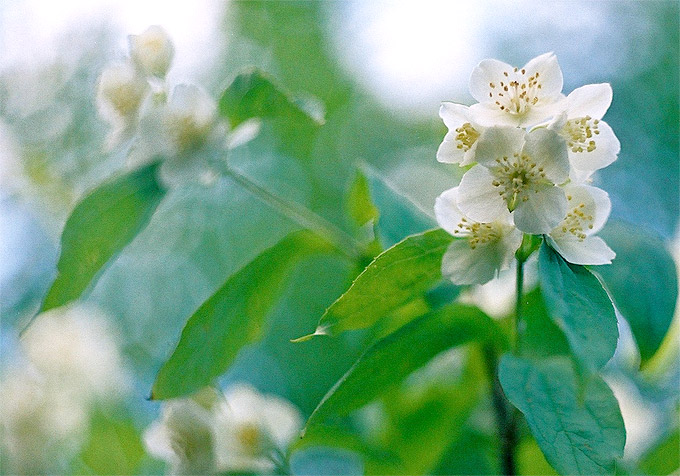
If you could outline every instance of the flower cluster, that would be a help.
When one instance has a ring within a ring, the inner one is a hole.
[[[227,131],[225,124],[218,118],[216,102],[206,91],[196,85],[180,84],[175,86],[170,94],[166,76],[172,64],[174,47],[167,33],[160,26],[151,26],[142,34],[129,36],[129,58],[109,65],[101,72],[97,89],[97,102],[99,113],[111,126],[108,146],[113,147],[129,141],[131,146],[128,155],[130,166],[139,166],[154,160],[163,159],[162,177],[171,184],[179,181],[185,174],[205,180],[214,170],[194,157],[190,161],[187,156],[209,144],[226,145]],[[206,154],[196,154],[205,158]]]
[[[69,459],[75,455],[86,437],[92,412],[103,403],[121,401],[129,387],[129,376],[123,362],[121,353],[107,318],[98,310],[80,305],[55,309],[39,315],[20,341],[20,350],[25,358],[4,373],[0,388],[0,417],[3,452],[8,458],[8,467],[13,472],[24,474],[62,473]]]
[[[284,453],[301,428],[302,419],[297,409],[288,402],[277,397],[261,395],[248,385],[237,385],[230,388],[223,394],[211,388],[206,388],[189,398],[171,400],[164,405],[160,421],[154,422],[145,432],[145,444],[151,454],[169,463],[171,474],[211,474],[227,472],[270,472],[285,465]]]
[[[463,175],[459,186],[445,192],[436,199],[435,212],[439,225],[454,236],[462,238],[453,242],[443,259],[442,273],[458,284],[475,284],[488,282],[501,270],[508,267],[522,241],[523,233],[544,235],[551,245],[570,263],[587,265],[609,264],[615,255],[602,239],[593,235],[602,228],[609,215],[611,206],[607,193],[588,184],[593,173],[616,160],[621,146],[613,131],[602,119],[613,99],[610,84],[592,84],[575,89],[566,97],[562,94],[563,78],[556,57],[550,52],[532,59],[521,69],[493,59],[484,60],[473,70],[470,81],[470,93],[479,102],[469,107],[446,102],[440,107],[440,115],[449,130],[437,152],[437,160],[472,167]]]

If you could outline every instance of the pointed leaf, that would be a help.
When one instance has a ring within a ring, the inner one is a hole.
[[[501,360],[499,368],[499,379],[507,397],[524,415],[531,431],[549,463],[562,475],[578,475],[614,474],[615,461],[622,456],[625,442],[625,431],[617,400],[610,389],[600,377],[592,376],[581,387],[572,362],[566,357],[552,357],[539,362],[535,362],[506,354]]]
[[[539,254],[539,279],[546,306],[553,320],[564,333],[574,354],[590,369],[599,369],[605,365],[613,355],[616,348],[618,337],[617,321],[611,301],[597,278],[585,267],[568,263],[544,242]]]
[[[152,399],[164,399],[182,396],[211,383],[213,379],[225,372],[242,347],[259,339],[263,331],[265,318],[283,291],[292,267],[300,260],[308,255],[333,249],[328,243],[310,232],[303,230],[292,234],[260,255],[226,281],[221,288],[206,301],[199,308],[189,319],[182,332],[177,348],[160,370],[152,389]]]
[[[385,315],[424,293],[441,280],[441,260],[443,255],[453,238],[443,230],[438,229],[411,236],[380,254],[355,280],[350,288],[330,306],[321,318],[315,334],[333,334],[347,330],[366,328],[371,326]]]
[[[118,254],[147,224],[166,192],[157,180],[157,162],[124,175],[95,189],[78,204],[67,221],[62,234],[60,255],[57,267],[58,273],[41,306],[41,312],[64,305],[78,298],[94,284],[103,270]]]
[[[379,216],[379,212],[372,200],[368,181],[365,175],[358,169],[350,189],[347,204],[347,210],[350,217],[357,226],[363,226],[372,220],[376,220]]]
[[[621,314],[629,323],[639,348],[642,359],[647,360],[657,351],[669,328],[674,315],[677,298],[678,281],[676,268],[672,257],[668,251],[664,240],[644,230],[612,220],[600,234],[618,255],[611,265],[593,268],[601,277]]]
[[[496,332],[495,327],[490,318],[476,308],[458,305],[451,305],[427,314],[413,321],[371,346],[325,396],[308,420],[307,427],[310,427],[330,416],[343,416],[371,401],[393,386],[399,383],[411,373],[421,367],[444,350],[474,340],[488,340]]]

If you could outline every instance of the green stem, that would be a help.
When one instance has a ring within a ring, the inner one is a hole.
[[[519,258],[517,259],[516,278],[516,291],[514,325],[511,326],[511,347],[513,352],[517,352],[519,343],[521,325],[523,300],[524,265],[524,260]]]
[[[220,167],[220,172],[227,176],[244,188],[284,215],[290,218],[304,228],[314,231],[326,238],[341,252],[349,258],[355,261],[362,253],[363,245],[353,237],[327,220],[308,209],[300,206],[296,203],[280,198],[259,185],[251,179],[229,165]]]

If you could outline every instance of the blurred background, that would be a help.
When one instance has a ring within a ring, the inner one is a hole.
[[[596,183],[609,192],[613,205],[612,220],[629,223],[678,255],[679,175],[679,5],[677,1],[417,1],[238,1],[198,0],[193,2],[77,0],[3,0],[0,5],[0,341],[4,376],[22,358],[17,335],[39,304],[54,275],[61,229],[73,206],[84,193],[125,168],[125,155],[104,148],[108,127],[97,115],[95,101],[96,79],[106,63],[126,56],[128,34],[140,34],[148,25],[163,25],[175,42],[176,57],[168,82],[201,84],[217,99],[238,73],[252,64],[270,73],[285,90],[317,107],[326,122],[301,158],[289,159],[265,130],[254,142],[234,150],[230,160],[276,193],[305,206],[348,231],[343,205],[358,164],[371,171],[390,192],[406,198],[429,221],[435,196],[456,184],[461,171],[436,162],[435,153],[446,131],[437,111],[442,100],[472,104],[467,88],[470,71],[482,59],[493,57],[517,66],[544,52],[555,51],[564,74],[564,93],[586,83],[611,82],[614,102],[605,118],[622,142],[619,160],[596,176]],[[292,225],[223,181],[209,188],[190,184],[172,190],[146,228],[104,273],[84,303],[107,317],[107,337],[116,343],[129,388],[114,404],[121,441],[133,441],[158,413],[159,403],[146,400],[157,371],[170,353],[188,316],[229,276],[291,229]],[[291,345],[288,340],[313,330],[324,309],[348,286],[354,270],[341,258],[326,256],[308,260],[298,267],[282,301],[275,308],[263,341],[244,349],[221,383],[247,380],[261,390],[287,397],[307,416],[362,349],[360,336],[350,335],[302,346]],[[623,337],[608,378],[621,403],[629,434],[625,457],[635,459],[677,424],[678,359],[668,358],[650,383],[637,375],[636,346],[622,322]],[[139,445],[124,443],[122,453],[131,462],[129,472],[157,472],[163,467],[143,454]],[[59,463],[62,471],[94,471],[80,451],[97,445],[91,430],[88,443],[73,450],[74,458]],[[462,450],[452,445],[441,452],[440,475],[465,471],[445,456]],[[471,467],[496,470],[483,454]],[[396,226],[395,240],[409,232]],[[528,443],[527,454],[538,451]]]

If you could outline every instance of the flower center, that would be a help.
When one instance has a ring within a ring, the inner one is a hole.
[[[260,430],[257,425],[250,423],[246,423],[239,426],[236,433],[237,438],[245,453],[251,456],[255,456],[260,452],[261,434]]]
[[[585,229],[593,229],[594,219],[592,215],[587,215],[584,211],[585,207],[585,203],[580,203],[570,210],[565,218],[556,230],[558,234],[565,235],[569,233],[575,237],[581,242],[587,237]],[[573,197],[569,194],[567,198],[569,202],[573,201]]]
[[[542,87],[539,77],[539,71],[528,77],[525,69],[514,68],[514,71],[507,71],[503,72],[504,80],[501,80],[499,84],[492,82],[489,83],[490,90],[489,97],[501,111],[507,112],[514,115],[523,115],[533,106],[539,101],[539,91]]]
[[[498,189],[499,195],[504,199],[510,211],[514,210],[520,200],[526,202],[529,198],[527,191],[533,190],[538,193],[536,185],[550,183],[546,176],[543,167],[538,167],[536,163],[532,161],[528,155],[524,154],[515,153],[511,159],[507,156],[496,159],[497,166],[492,169],[496,179],[491,184]]]
[[[475,249],[480,244],[485,244],[497,241],[501,238],[502,233],[498,226],[493,223],[485,223],[471,222],[465,218],[463,216],[454,231],[454,234],[468,237],[468,243],[471,249]]]
[[[460,128],[455,129],[456,135],[455,139],[457,143],[457,148],[464,151],[468,151],[476,141],[480,135],[478,131],[469,123],[464,123]]]
[[[599,120],[593,120],[589,115],[581,118],[569,120],[562,130],[562,136],[566,139],[567,144],[571,151],[575,153],[585,152],[593,152],[596,148],[596,143],[593,139],[593,135],[597,135],[601,132],[598,130]]]

